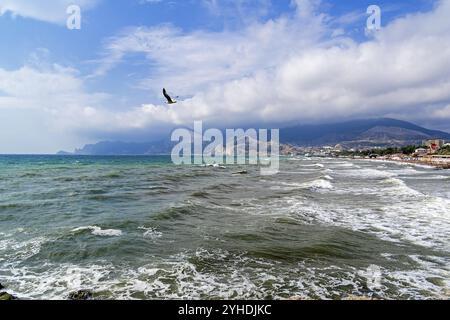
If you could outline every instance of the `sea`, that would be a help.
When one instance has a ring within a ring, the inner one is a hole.
[[[79,290],[92,290],[95,299],[195,299],[343,299],[358,296],[380,299],[450,299],[450,170],[379,161],[321,158],[287,157],[281,159],[280,172],[272,176],[262,176],[257,165],[230,165],[215,167],[189,165],[175,166],[167,156],[96,157],[86,156],[0,156],[0,282],[8,292],[22,299],[67,299],[70,293]],[[235,174],[244,169],[248,174]]]

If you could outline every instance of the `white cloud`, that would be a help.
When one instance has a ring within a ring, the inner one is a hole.
[[[128,121],[134,125],[138,122],[142,126],[151,126],[158,123],[189,124],[195,119],[201,119],[216,125],[241,125],[247,123],[267,123],[297,121],[333,120],[339,118],[382,116],[395,114],[411,120],[430,119],[447,116],[446,108],[438,111],[450,101],[450,1],[443,1],[431,12],[413,14],[393,21],[373,38],[359,44],[346,37],[334,37],[337,20],[316,12],[318,1],[296,0],[296,13],[263,23],[253,23],[241,31],[207,32],[202,31],[185,33],[170,26],[131,29],[108,42],[104,62],[97,71],[103,74],[120,62],[129,53],[142,53],[155,69],[149,77],[140,82],[140,87],[157,92],[164,86],[181,95],[193,96],[171,107],[148,104],[122,118],[124,127]]]
[[[37,1],[25,0],[0,0],[0,16],[10,12],[14,16],[19,16],[57,24],[65,24],[68,16],[66,12],[67,8],[74,3],[81,7],[82,12],[85,10],[89,10],[96,6],[101,0],[79,0],[75,1],[71,0],[41,0]]]
[[[101,124],[95,116],[95,109],[101,109],[102,105],[107,105],[108,95],[101,93],[89,93],[78,73],[75,69],[64,67],[56,64],[52,65],[40,60],[33,54],[32,63],[15,70],[7,70],[0,68],[0,144],[2,148],[1,153],[48,152],[53,152],[68,146],[75,146],[85,142],[78,134],[79,129],[86,130],[92,127],[97,127]]]
[[[103,60],[95,75],[103,75],[120,62],[127,54],[140,53],[145,55],[156,71],[152,76],[141,83],[144,89],[159,87],[161,83],[167,83],[177,88],[181,94],[187,94],[204,89],[205,84],[224,83],[225,81],[237,79],[251,75],[256,71],[273,68],[279,65],[291,54],[315,45],[327,32],[322,23],[323,16],[313,16],[305,15],[306,6],[302,6],[298,11],[300,18],[294,18],[284,17],[264,23],[253,23],[241,31],[206,32],[198,31],[187,34],[170,25],[165,25],[151,28],[141,27],[128,29],[122,35],[109,39],[106,46],[106,55]]]
[[[127,110],[114,108],[114,100],[102,93],[88,92],[85,80],[73,69],[41,62],[39,56],[33,58],[31,63],[17,70],[0,70],[0,108],[4,121],[22,123],[17,118],[27,112],[38,115],[39,122],[29,134],[47,132],[43,137],[52,137],[51,133],[60,132],[61,141],[51,147],[60,149],[63,140],[78,133],[95,133],[99,139],[135,132],[157,132],[178,125],[191,125],[194,120],[205,120],[209,125],[234,127],[249,124],[268,124],[296,122],[323,121],[374,116],[392,116],[427,123],[438,123],[442,129],[450,129],[450,19],[450,1],[443,1],[432,12],[413,14],[393,21],[373,38],[359,44],[344,36],[336,36],[336,29],[341,29],[339,20],[317,12],[317,2],[297,0],[295,12],[264,22],[253,22],[241,30],[217,32],[197,31],[187,33],[169,25],[150,28],[131,28],[105,42],[105,55],[94,76],[105,75],[129,55],[142,54],[152,73],[136,85],[146,90],[153,90],[159,97],[162,86],[186,98],[175,105],[147,104]]]

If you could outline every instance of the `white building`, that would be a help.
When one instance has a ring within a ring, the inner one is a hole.
[[[424,156],[428,154],[428,149],[423,148],[419,148],[415,150],[415,155],[420,156]]]

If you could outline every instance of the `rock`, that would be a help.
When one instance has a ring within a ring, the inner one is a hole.
[[[245,175],[249,173],[245,170],[241,171],[239,171],[232,174],[234,175]]]
[[[0,282],[0,290],[5,288]]]
[[[7,301],[16,300],[17,298],[12,295],[7,293],[8,292],[0,292],[0,301]]]
[[[428,277],[430,278],[426,278],[426,280],[436,286],[443,287],[445,287],[445,280],[441,278],[437,277]]]
[[[444,294],[446,297],[450,297],[450,289],[444,289]]]
[[[81,301],[82,300],[89,300],[93,298],[93,294],[91,291],[87,290],[78,290],[80,291],[70,293],[69,296],[69,300],[77,300]]]

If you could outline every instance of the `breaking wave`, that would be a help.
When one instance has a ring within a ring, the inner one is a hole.
[[[117,237],[122,235],[122,231],[121,230],[111,229],[103,229],[97,226],[87,226],[85,227],[80,227],[72,230],[73,233],[77,233],[89,230],[93,235],[105,237]]]

